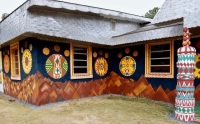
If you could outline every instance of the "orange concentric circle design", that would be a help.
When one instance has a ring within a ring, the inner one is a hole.
[[[7,74],[9,72],[10,64],[9,57],[10,56],[6,55],[4,57],[4,69]]]

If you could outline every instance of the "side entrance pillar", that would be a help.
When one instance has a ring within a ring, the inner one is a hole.
[[[175,115],[176,119],[187,122],[194,121],[195,117],[194,106],[195,106],[194,89],[195,91],[194,82],[194,75],[193,73],[195,64],[194,59],[194,58],[196,54],[196,50],[194,47],[190,46],[191,42],[190,41],[190,35],[189,30],[188,28],[184,28],[183,31],[183,44],[182,42],[183,47],[180,47],[177,51],[178,58],[177,67],[178,71],[177,78],[176,94],[175,103],[176,110],[175,111]]]

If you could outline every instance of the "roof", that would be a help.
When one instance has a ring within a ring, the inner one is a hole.
[[[159,10],[157,14],[155,16],[152,22],[152,24],[157,24],[171,21],[175,21],[179,19],[180,20],[181,18],[184,23],[184,27],[188,27],[189,28],[194,27],[199,25],[199,20],[198,22],[196,21],[200,19],[199,15],[200,11],[199,5],[200,7],[200,1],[198,0],[165,0],[164,4],[162,6]]]
[[[183,24],[181,23],[176,23],[174,24],[162,26],[158,26],[150,24],[131,32],[128,32],[128,33],[116,36],[113,37],[115,42],[115,45],[119,45],[123,44],[134,43],[143,41],[147,41],[160,39],[176,37],[182,36]]]
[[[151,22],[153,20],[151,19],[140,16],[134,15],[135,14],[130,14],[118,11],[105,9],[101,8],[94,7],[83,5],[77,4],[66,2],[51,0],[31,0],[30,3],[30,7],[34,8],[43,7],[47,7],[57,9],[63,9],[70,10],[74,11],[87,12],[95,14],[97,14],[106,18],[110,18],[122,20],[126,20],[134,22],[141,23]]]

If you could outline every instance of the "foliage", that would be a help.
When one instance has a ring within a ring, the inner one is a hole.
[[[151,18],[152,20],[160,8],[156,7],[152,8],[154,9],[148,11],[147,13],[146,11],[145,17],[147,18]]]

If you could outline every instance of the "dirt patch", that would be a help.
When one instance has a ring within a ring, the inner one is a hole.
[[[68,124],[66,123],[75,124],[112,124],[110,123],[119,124],[159,124],[178,124],[179,122],[172,120],[165,115],[172,112],[172,111],[168,106],[152,101],[145,99],[129,99],[122,97],[114,97],[94,99],[82,100],[76,100],[69,103],[65,103],[49,107],[36,110],[31,109],[26,106],[20,104],[13,101],[10,101],[0,96],[0,117],[1,123],[11,124],[15,123],[16,124],[25,124],[29,123],[34,124],[56,124],[54,123],[63,124]]]

